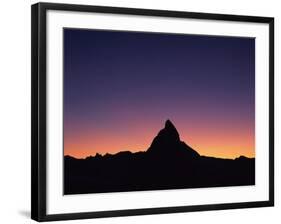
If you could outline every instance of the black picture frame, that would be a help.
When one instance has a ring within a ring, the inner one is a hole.
[[[31,143],[32,151],[32,159],[31,173],[32,177],[31,188],[31,218],[37,221],[48,221],[78,219],[125,216],[153,214],[199,211],[261,207],[274,206],[274,18],[266,17],[231,15],[174,11],[111,7],[65,4],[43,3],[32,4],[32,9],[31,26],[32,24],[31,39],[32,43],[31,56],[32,61],[31,70],[32,83],[31,90],[32,96],[31,115],[32,139]],[[133,15],[152,16],[213,20],[249,22],[269,24],[269,121],[269,200],[265,201],[219,204],[214,204],[190,206],[168,207],[137,209],[94,212],[60,214],[54,214],[50,215],[46,213],[46,117],[46,47],[46,12],[49,10],[58,10],[82,12],[95,12],[119,14]]]

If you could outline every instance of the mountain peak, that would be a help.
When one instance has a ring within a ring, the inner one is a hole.
[[[166,120],[164,129],[161,130],[158,134],[158,136],[164,136],[162,137],[168,138],[175,141],[179,141],[180,139],[179,134],[173,123],[168,119],[169,120]]]
[[[173,123],[168,119],[167,121],[166,119],[165,125],[165,129],[170,129],[168,128],[176,129]]]
[[[159,132],[155,138],[153,140],[150,147],[149,147],[148,151],[156,153],[157,151],[160,154],[167,154],[165,153],[171,154],[184,153],[188,153],[192,156],[198,156],[199,154],[194,150],[180,140],[180,137],[178,132],[173,123],[168,119],[165,123],[165,127],[161,130]]]

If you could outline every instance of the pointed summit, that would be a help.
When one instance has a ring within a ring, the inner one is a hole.
[[[158,134],[153,140],[151,145],[148,150],[148,152],[151,152],[159,154],[159,155],[168,154],[189,153],[191,157],[198,156],[200,155],[194,150],[186,144],[180,140],[180,137],[178,132],[174,125],[170,120],[166,120],[165,125],[165,126]]]
[[[169,131],[174,132],[174,134],[178,135],[179,136],[178,132],[177,131],[177,130],[172,122],[168,119],[167,121],[166,119],[165,126],[166,131],[167,130],[171,130]]]
[[[169,120],[166,120],[165,124],[165,128],[167,128],[171,127],[175,128],[172,122],[168,119]]]

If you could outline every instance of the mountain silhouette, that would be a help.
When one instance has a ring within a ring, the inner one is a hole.
[[[129,151],[122,151],[115,154],[106,154],[103,156],[97,153],[95,156],[90,156],[85,159],[79,159],[69,156],[64,156],[64,194],[70,194],[97,193],[148,190],[179,189],[186,188],[215,187],[230,186],[255,185],[255,159],[242,156],[235,159],[225,159],[202,156],[184,142],[180,140],[180,136],[177,130],[171,121],[167,120],[164,127],[153,140],[147,151],[133,153]]]
[[[148,148],[147,152],[150,153],[158,154],[160,156],[166,155],[169,156],[174,155],[179,156],[182,154],[194,158],[201,156],[199,154],[185,143],[181,141],[180,142],[180,137],[177,130],[173,124],[169,119],[165,123],[165,127],[159,132],[152,142],[151,146]]]

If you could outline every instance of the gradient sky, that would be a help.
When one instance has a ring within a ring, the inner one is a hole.
[[[202,155],[229,158],[234,158],[241,155],[255,157],[254,141],[255,114],[255,40],[250,38],[227,37],[171,34],[73,29],[64,29],[64,154],[80,158],[99,153],[114,153],[125,150],[136,151],[143,151],[147,149],[167,119],[171,120],[176,127],[182,140],[192,147]]]

